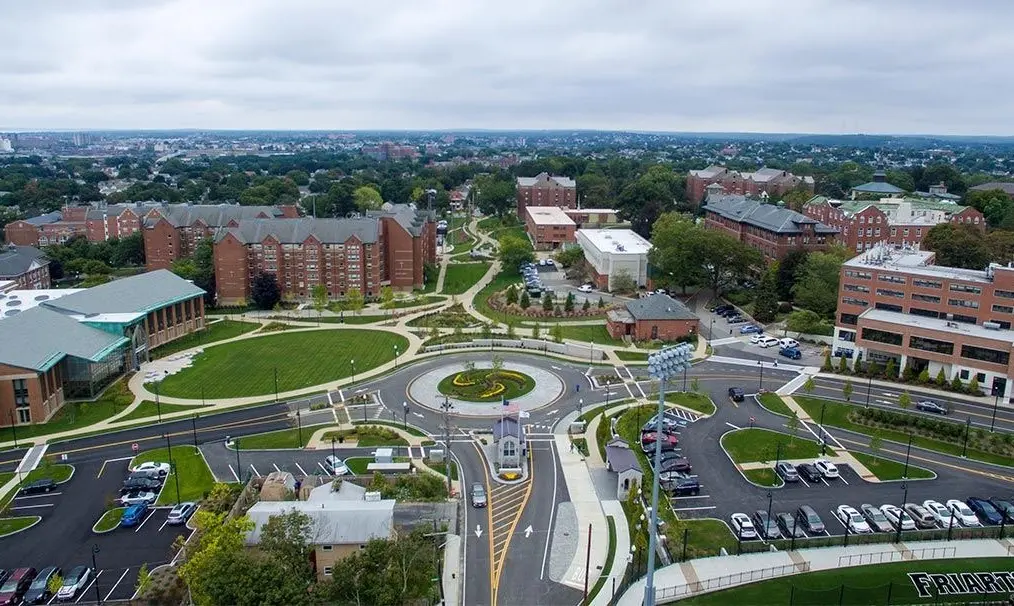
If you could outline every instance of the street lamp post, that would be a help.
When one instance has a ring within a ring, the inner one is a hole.
[[[757,363],[759,367],[759,379],[758,390],[762,390],[763,376],[763,363],[762,361],[758,361]]]
[[[407,430],[407,415],[409,411],[409,407],[406,400],[403,403],[403,425],[406,430]]]
[[[990,428],[990,433],[994,432],[997,412],[998,406],[998,400],[1000,396],[1000,391],[995,384],[993,387],[994,399],[994,404]]]
[[[336,458],[336,439],[333,435],[331,438],[331,442],[332,460],[333,462]]]
[[[605,394],[606,398],[605,403],[608,408],[609,403],[610,391],[610,387],[607,383],[605,390]]]
[[[771,513],[773,502],[773,494],[770,490],[767,493],[768,502],[767,515],[765,522],[764,535],[765,539],[771,538],[770,537],[769,533],[771,525]]]
[[[582,411],[583,405],[583,398],[579,398],[578,407],[578,411],[579,415]]]
[[[782,446],[782,442],[778,442],[777,445],[776,449],[775,466],[775,471],[777,474],[778,463],[779,465],[780,459],[780,451]]]
[[[713,316],[712,316],[710,320],[708,339],[709,340],[713,340],[713,328],[714,322],[715,320]]]
[[[99,605],[102,603],[97,575],[98,571],[96,559],[96,555],[101,551],[97,544],[93,544],[91,551],[92,561],[93,565],[92,570],[92,574],[94,578],[94,582],[96,601]]]
[[[274,380],[275,402],[277,403],[279,399],[278,391],[279,393],[278,384],[278,370],[276,365],[274,368]]]
[[[159,387],[160,381],[155,381],[153,385],[155,390],[155,399],[157,414],[158,422],[160,425],[162,421],[161,417],[160,402],[160,391]]]
[[[13,435],[14,447],[18,449],[16,426],[13,409],[10,413],[11,424]]]
[[[170,435],[167,432],[164,436],[166,441],[170,468],[170,472],[174,476],[176,492],[176,504],[179,505],[180,501],[179,479],[179,475],[173,461],[171,447]]]
[[[901,542],[902,525],[902,521],[905,514],[904,511],[905,503],[907,503],[907,499],[908,489],[907,482],[903,481],[902,485],[903,493],[903,499],[901,504],[901,508],[903,513],[899,514],[899,517],[895,542]]]
[[[676,377],[685,367],[689,366],[692,354],[689,344],[684,343],[668,347],[650,355],[648,361],[649,375],[659,381],[659,393],[656,434],[661,434],[661,422],[664,417],[665,405],[665,382]],[[658,474],[652,474],[652,504],[649,534],[648,565],[643,606],[654,606],[655,602],[654,582],[655,562],[658,528],[658,508],[659,478]],[[659,469],[661,461],[661,435],[656,435],[654,458],[654,468]]]
[[[397,369],[398,363],[399,349],[397,345],[395,345],[394,348],[395,357],[394,358],[394,368]]]
[[[297,431],[298,443],[297,448],[302,448],[301,425],[301,412],[298,408],[296,411],[297,427]]]
[[[911,448],[913,439],[913,435],[910,432],[907,446],[905,464],[904,466],[903,479],[907,479],[907,473],[909,469],[909,463]]]
[[[236,454],[236,474],[239,482],[242,482],[242,470],[240,460],[240,441],[238,437],[233,439],[233,443]],[[229,436],[226,436],[226,444],[229,440]]]
[[[352,377],[353,381],[351,381],[355,384],[356,380],[355,360],[351,359],[350,362],[352,369]]]
[[[198,445],[197,439],[196,420],[198,419],[199,415],[196,414],[192,416],[192,420],[193,442],[195,447],[199,446]]]
[[[870,400],[872,387],[872,382],[873,378],[872,373],[869,377],[867,394],[865,408],[869,408],[870,404]]]
[[[452,464],[449,415],[454,405],[450,401],[448,396],[445,395],[444,402],[439,405],[441,409],[444,419],[445,441],[447,452],[447,456],[445,460],[447,480],[447,488],[449,497],[452,493]]]
[[[822,402],[820,420],[819,424],[820,432],[821,455],[824,456],[826,453],[826,434],[824,429],[823,424],[826,402]]]

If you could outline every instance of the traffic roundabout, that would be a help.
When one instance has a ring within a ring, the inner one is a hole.
[[[503,414],[505,406],[509,406],[511,411],[520,410],[530,411],[549,405],[558,399],[564,392],[564,382],[557,374],[528,364],[511,361],[496,369],[491,362],[477,361],[466,366],[459,364],[449,364],[433,368],[416,377],[408,386],[408,396],[420,405],[439,410],[446,401],[452,404],[451,414],[497,417]]]

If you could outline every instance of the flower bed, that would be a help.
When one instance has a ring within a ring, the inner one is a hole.
[[[472,402],[491,402],[503,399],[507,400],[529,393],[535,386],[535,380],[526,374],[516,371],[501,369],[474,369],[462,371],[444,378],[438,385],[438,391],[442,394]]]

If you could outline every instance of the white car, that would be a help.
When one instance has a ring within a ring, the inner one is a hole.
[[[323,464],[324,469],[331,475],[336,476],[341,476],[349,474],[350,471],[344,461],[335,456],[327,456]]]
[[[758,538],[757,531],[750,519],[746,514],[740,513],[735,513],[731,515],[731,520],[734,533],[741,539],[754,539]]]
[[[934,500],[927,500],[923,502],[923,507],[932,513],[940,526],[944,528],[955,527],[961,525],[960,520],[943,504]]]
[[[861,534],[872,533],[872,530],[864,517],[854,508],[848,505],[841,505],[835,510],[835,514],[838,518],[848,529],[851,534]]]
[[[160,476],[165,476],[170,472],[171,468],[168,463],[156,462],[146,462],[140,464],[135,467],[130,469],[131,472],[148,472],[157,471]]]
[[[779,340],[780,346],[784,348],[798,348],[800,344],[797,340],[790,338],[783,338]]]
[[[779,343],[778,339],[770,336],[765,336],[760,339],[758,343],[760,347],[765,348],[771,347],[773,346],[778,347]]]
[[[818,459],[814,461],[814,465],[825,479],[834,479],[839,477],[839,473],[836,466],[832,462],[827,459]]]
[[[579,287],[578,288],[579,292],[585,293],[589,293],[593,291],[593,286],[590,284],[584,284]]]
[[[916,530],[916,526],[914,521],[911,516],[902,510],[901,508],[891,504],[884,504],[879,508],[888,519],[891,524],[897,529],[900,523],[902,531]]]
[[[759,333],[756,333],[750,336],[749,342],[752,344],[759,344],[762,339],[766,338],[766,336]]]
[[[62,584],[59,589],[56,596],[57,601],[69,601],[74,599],[80,591],[84,589],[88,584],[91,578],[91,569],[85,566],[79,566],[70,570],[62,580]]]
[[[975,513],[961,500],[951,499],[946,502],[947,507],[957,518],[963,526],[970,527],[980,527],[982,525]]]
[[[118,499],[121,505],[126,507],[132,505],[144,503],[150,505],[154,504],[157,498],[156,493],[148,491],[134,491],[121,496]]]

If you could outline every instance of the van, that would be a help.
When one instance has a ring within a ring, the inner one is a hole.
[[[783,338],[778,341],[781,348],[799,348],[799,342],[792,338]]]

